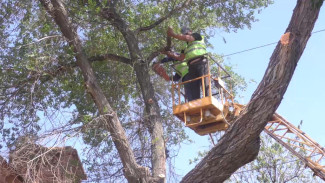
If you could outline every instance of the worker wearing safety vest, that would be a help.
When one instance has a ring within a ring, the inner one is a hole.
[[[204,41],[204,37],[197,33],[193,33],[189,28],[185,27],[182,28],[181,31],[182,34],[175,34],[172,28],[169,27],[167,31],[167,35],[171,37],[175,38],[179,40],[186,41],[186,47],[179,56],[175,53],[170,51],[166,52],[162,52],[166,55],[180,61],[184,61],[189,67],[189,80],[197,78],[208,74],[208,61],[205,55],[207,54],[206,47]],[[188,98],[189,101],[201,98],[200,97],[200,88],[202,80],[200,79],[189,83],[191,90],[190,94],[191,98]],[[209,91],[208,82],[208,78],[205,78],[205,96],[208,96]]]
[[[173,61],[174,63],[174,68],[176,72],[174,75],[175,76],[170,77],[170,80],[177,81],[181,79],[182,82],[189,80],[189,76],[188,71],[189,73],[189,68],[186,62],[182,62],[178,61],[175,59],[171,57],[166,57],[159,62],[161,63],[165,63]],[[190,99],[194,98],[191,96],[191,87],[189,83],[185,83],[184,85],[185,93],[185,97],[186,99]]]

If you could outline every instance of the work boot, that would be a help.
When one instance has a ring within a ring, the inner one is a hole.
[[[213,118],[217,117],[213,115],[209,109],[207,110],[205,110],[204,115],[206,118]]]
[[[186,116],[186,122],[190,122],[191,121],[191,117],[190,116]]]

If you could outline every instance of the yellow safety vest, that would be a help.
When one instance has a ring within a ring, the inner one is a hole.
[[[189,69],[187,63],[188,62],[180,62],[180,61],[175,64],[175,69],[178,75],[179,74],[181,77],[182,79],[189,71]]]
[[[185,61],[188,61],[197,57],[207,54],[206,46],[204,40],[204,36],[202,36],[202,40],[198,41],[198,40],[188,43],[185,50],[184,51],[185,57]]]

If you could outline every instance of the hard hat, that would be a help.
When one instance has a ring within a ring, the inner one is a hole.
[[[184,34],[185,34],[191,31],[187,26],[183,26],[181,29],[181,33]]]

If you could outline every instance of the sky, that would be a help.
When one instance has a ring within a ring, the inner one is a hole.
[[[325,147],[325,136],[324,132],[325,126],[324,110],[322,104],[325,103],[325,86],[323,80],[325,77],[325,8],[323,5],[316,23],[313,32],[324,30],[313,34],[309,40],[302,56],[299,61],[292,79],[280,105],[276,112],[293,125],[298,126],[301,120],[303,121],[301,128],[307,135],[323,147]],[[213,52],[223,55],[228,55],[237,52],[279,41],[282,34],[284,34],[292,15],[293,10],[296,4],[296,0],[275,0],[274,4],[269,6],[255,17],[260,21],[252,23],[251,29],[238,30],[237,33],[227,33],[220,30],[210,41],[214,46]],[[267,67],[270,58],[277,44],[272,45],[233,55],[224,57],[225,62],[234,66],[234,71],[245,78],[248,85],[246,92],[239,93],[242,97],[236,99],[243,104],[247,104],[262,78]],[[195,165],[193,164],[189,165],[189,159],[196,157],[198,151],[208,150],[210,145],[208,136],[200,136],[189,130],[185,131],[195,143],[183,145],[175,162],[176,169],[176,173],[182,176],[186,175]],[[225,38],[226,44],[222,39]],[[249,82],[251,80],[256,82]]]

